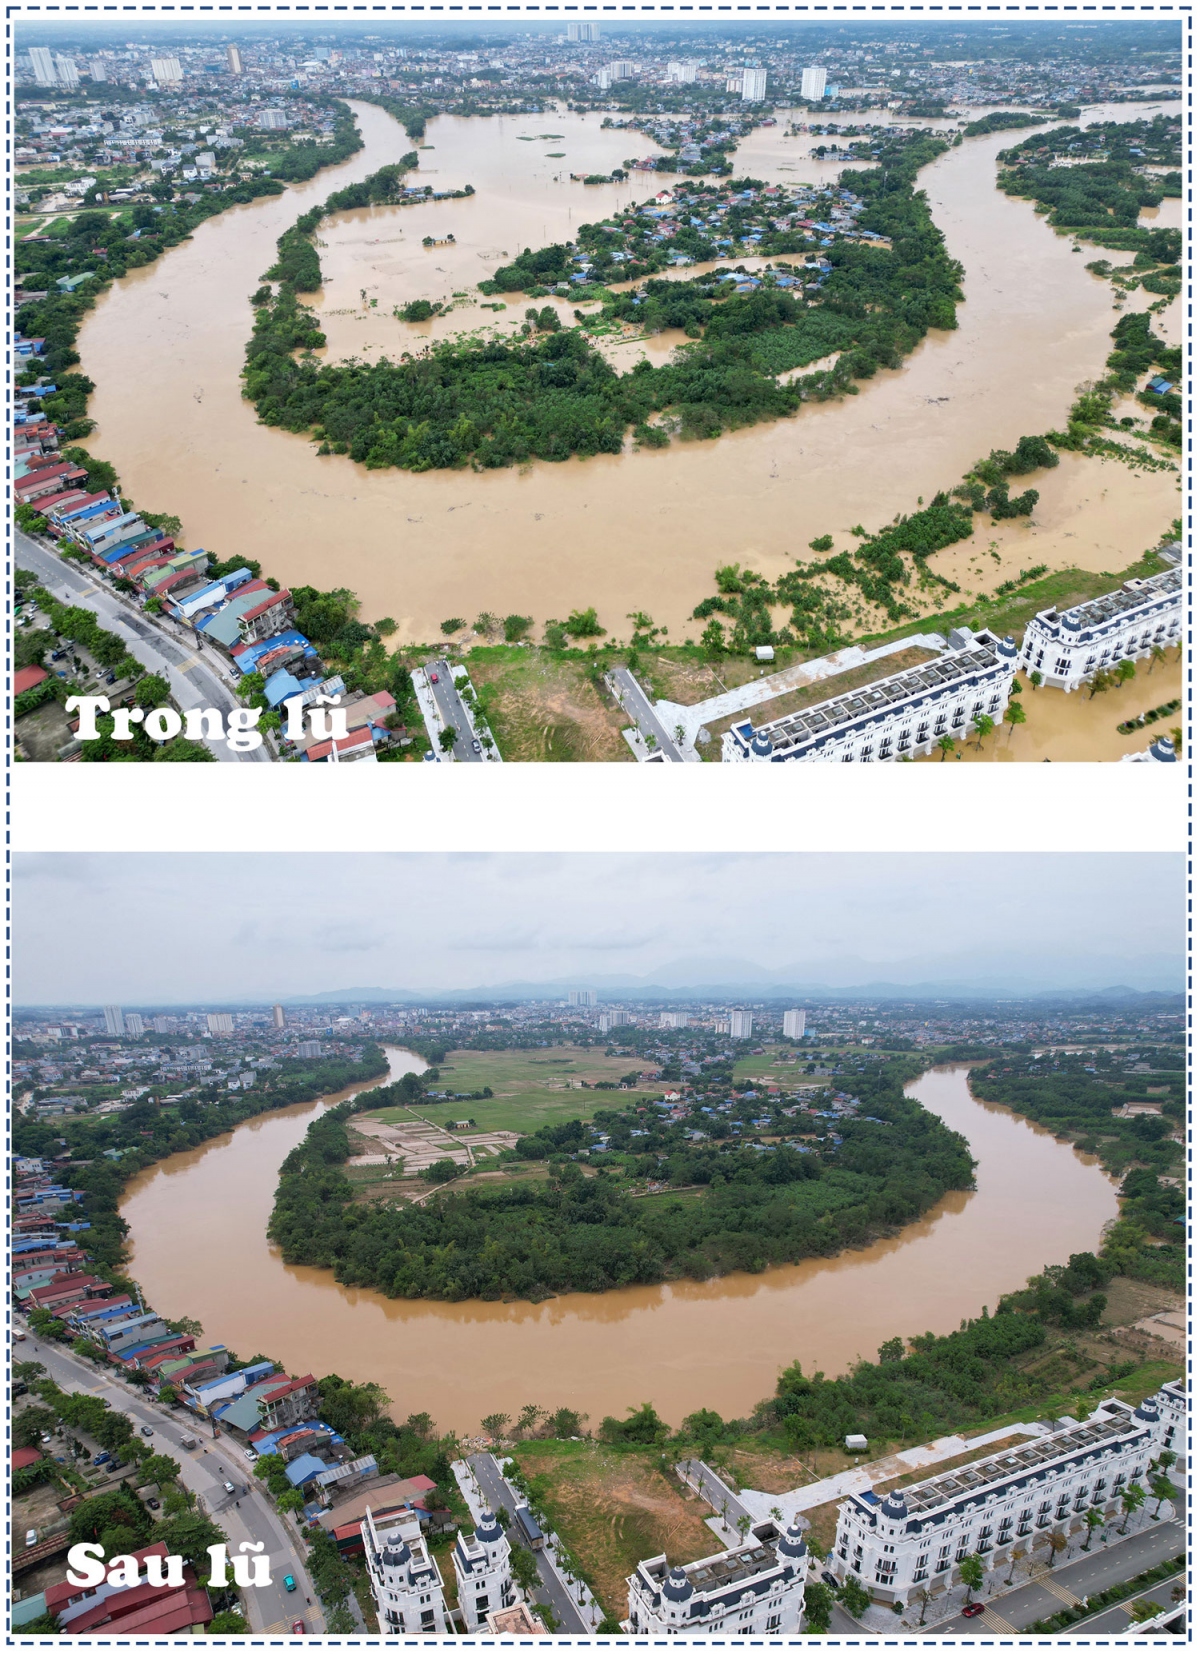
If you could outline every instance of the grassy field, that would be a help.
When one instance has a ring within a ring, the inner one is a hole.
[[[607,1612],[622,1618],[628,1608],[627,1578],[640,1560],[665,1553],[671,1563],[693,1561],[723,1548],[703,1520],[712,1513],[708,1505],[688,1493],[669,1470],[660,1469],[658,1452],[641,1453],[612,1449],[593,1442],[544,1442],[521,1443],[511,1451],[530,1480],[536,1500],[551,1518],[555,1529],[582,1565],[592,1589]]]
[[[497,646],[473,649],[465,656],[472,680],[500,748],[507,761],[592,762],[634,761],[632,752],[619,732],[629,721],[604,690],[593,681],[594,663],[584,651],[555,654],[522,648]]]
[[[594,1092],[570,1088],[569,1081],[614,1081],[640,1067],[638,1059],[630,1054],[611,1058],[593,1049],[558,1045],[537,1051],[452,1051],[438,1068],[441,1078],[436,1089],[469,1093],[489,1086],[495,1094],[492,1099],[458,1103],[433,1099],[422,1110],[439,1125],[445,1118],[471,1116],[480,1130],[534,1131],[543,1125],[575,1119],[590,1119],[596,1108],[621,1108],[650,1096],[661,1096],[661,1089]],[[373,1117],[391,1123],[410,1118],[405,1110],[372,1110]]]

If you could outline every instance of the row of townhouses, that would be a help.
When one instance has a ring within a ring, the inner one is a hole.
[[[1151,1463],[1163,1450],[1180,1451],[1185,1435],[1186,1396],[1181,1383],[1175,1381],[1135,1408],[1115,1399],[1106,1402],[1085,1422],[1062,1421],[1060,1429],[989,1457],[882,1495],[869,1491],[850,1496],[841,1504],[834,1548],[828,1565],[839,1582],[854,1574],[878,1601],[904,1604],[950,1586],[954,1569],[973,1553],[994,1569],[1049,1543],[1052,1535],[1067,1537],[1084,1531],[1089,1510],[1108,1518],[1118,1513],[1123,1490],[1148,1478]]]
[[[1040,674],[1037,681],[1069,692],[1122,660],[1139,660],[1182,640],[1182,578],[1176,545],[1162,548],[1172,566],[1148,578],[1130,580],[1115,592],[1063,611],[1052,608],[1039,612],[1029,623],[1019,648],[1011,637],[1001,639],[989,630],[954,629],[945,652],[934,660],[756,726],[749,717],[735,724],[722,738],[722,759],[728,762],[762,761],[883,762],[929,754],[945,736],[959,741],[973,734],[980,715],[1000,723],[1008,706],[1016,670]]]

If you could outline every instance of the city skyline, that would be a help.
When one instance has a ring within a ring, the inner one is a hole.
[[[1179,991],[1183,982],[1183,938],[1179,923],[1182,859],[1168,855],[973,855],[505,854],[173,855],[18,855],[14,867],[15,1000],[19,1005],[229,1003],[319,994],[498,992],[584,984],[610,991],[747,987],[841,991],[880,984],[984,994],[1108,989]],[[179,949],[180,902],[203,891],[203,921],[186,926],[188,946]],[[1029,912],[1043,916],[1031,932]],[[59,941],[69,925],[70,950]]]

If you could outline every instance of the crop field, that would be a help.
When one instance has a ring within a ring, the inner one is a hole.
[[[602,1051],[574,1046],[558,1046],[535,1050],[489,1052],[451,1051],[438,1068],[440,1079],[434,1089],[467,1093],[491,1087],[494,1097],[460,1102],[431,1098],[422,1105],[422,1112],[432,1119],[472,1117],[481,1131],[496,1130],[531,1132],[542,1126],[577,1118],[590,1119],[597,1107],[621,1108],[650,1096],[661,1096],[662,1088],[594,1093],[571,1087],[571,1081],[616,1081],[639,1068],[639,1060],[630,1054],[607,1058]],[[391,1125],[411,1118],[406,1110],[380,1109],[371,1116]]]

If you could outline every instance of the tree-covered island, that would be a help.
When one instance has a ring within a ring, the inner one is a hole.
[[[524,336],[512,343],[481,336],[447,340],[399,361],[320,363],[310,352],[325,342],[314,316],[297,297],[319,285],[319,263],[311,236],[324,213],[339,208],[344,191],[304,217],[280,239],[280,260],[267,275],[279,287],[259,289],[245,372],[245,391],[265,423],[304,433],[368,466],[424,470],[470,465],[479,469],[621,451],[630,431],[642,445],[663,446],[674,436],[697,438],[793,414],[804,401],[844,394],[882,367],[897,368],[931,328],[953,329],[961,275],[914,181],[920,168],[947,147],[939,139],[906,131],[883,148],[874,170],[844,172],[835,192],[742,179],[721,188],[705,183],[683,184],[621,217],[581,228],[577,243],[526,251],[482,285],[486,291],[543,297],[562,290],[603,306],[564,329],[553,306],[528,312]],[[632,328],[639,334],[681,328],[689,340],[662,367],[641,361],[629,373],[617,373],[590,336]],[[753,275],[725,266],[690,280],[654,280],[668,268],[749,254],[803,259]],[[390,168],[348,193],[367,190],[370,202],[399,198],[397,173],[385,194],[373,187]],[[789,383],[780,377],[832,356],[836,361]]]
[[[342,1167],[352,1152],[347,1123],[355,1112],[419,1101],[423,1084],[414,1076],[325,1112],[284,1162],[268,1232],[288,1262],[332,1268],[340,1283],[373,1287],[393,1297],[543,1299],[556,1293],[713,1276],[837,1253],[903,1227],[929,1209],[947,1190],[971,1188],[974,1164],[966,1141],[902,1090],[924,1065],[912,1057],[895,1057],[855,1081],[856,1096],[834,1112],[823,1088],[781,1114],[749,1092],[747,1122],[702,1099],[683,1113],[668,1103],[597,1109],[591,1121],[569,1120],[521,1138],[499,1160],[526,1163],[533,1174],[501,1185],[453,1185],[418,1204],[360,1203]]]

